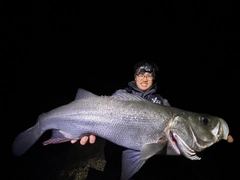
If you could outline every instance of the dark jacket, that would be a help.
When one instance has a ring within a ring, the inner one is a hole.
[[[105,154],[105,158],[106,162],[104,170],[104,180],[119,180],[121,175],[121,171],[122,151],[126,149],[127,148],[122,147],[110,142],[111,141],[106,141],[105,144],[104,150]],[[157,89],[157,85],[156,83],[150,88],[146,91],[145,92],[140,90],[137,86],[135,82],[136,81],[131,81],[125,89],[121,89],[117,90],[114,94],[117,93],[121,93],[121,92],[125,93],[127,92],[132,94],[137,95],[147,100],[157,104],[166,106],[170,106],[167,99],[165,99],[160,95],[156,93]]]
[[[117,90],[114,94],[116,93],[123,92],[127,92],[132,94],[137,95],[145,99],[154,103],[155,103],[166,106],[170,106],[170,105],[167,99],[164,99],[161,95],[157,94],[157,83],[153,84],[153,86],[151,87],[146,91],[145,92],[139,89],[136,84],[135,81],[132,81],[128,83],[128,87],[124,88],[126,89],[121,89]]]

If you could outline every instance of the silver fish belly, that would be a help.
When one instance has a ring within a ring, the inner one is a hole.
[[[122,180],[127,180],[138,171],[149,158],[156,154],[175,155],[183,155],[187,158],[194,160],[200,160],[196,153],[202,151],[222,139],[226,140],[229,133],[229,129],[226,121],[218,117],[205,114],[191,112],[172,107],[167,107],[158,105],[131,94],[125,93],[114,94],[113,96],[99,96],[87,91],[83,89],[79,89],[75,100],[67,105],[61,106],[46,113],[41,114],[38,118],[36,124],[18,135],[15,139],[12,147],[13,153],[17,156],[24,154],[42,135],[45,131],[52,130],[52,137],[44,142],[44,145],[60,143],[66,142],[75,139],[79,139],[85,135],[92,134],[101,137],[114,143],[127,148],[123,153],[122,158]]]

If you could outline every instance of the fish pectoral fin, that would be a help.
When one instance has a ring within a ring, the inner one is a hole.
[[[142,151],[138,151],[130,149],[125,150],[122,154],[122,169],[121,180],[127,180],[133,176],[144,164],[146,161],[147,160],[154,155],[159,153],[161,151],[166,147],[167,141],[160,141],[157,143],[147,144],[143,149]]]
[[[130,149],[126,149],[128,150],[123,151],[122,156],[122,169],[121,180],[128,180],[130,178],[142,167],[146,160],[141,158],[141,152],[139,151],[134,150]]]
[[[141,158],[146,159],[148,159],[153,156],[160,153],[166,146],[167,145],[167,141],[163,141],[163,142],[154,143],[148,144],[145,146],[141,152]]]
[[[43,145],[55,144],[67,142],[71,140],[71,139],[65,137],[64,135],[60,130],[54,129],[53,131],[52,129],[52,134],[51,138],[46,141],[43,142]]]

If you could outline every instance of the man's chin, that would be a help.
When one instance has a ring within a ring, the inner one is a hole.
[[[147,87],[143,86],[145,87],[141,86],[141,90],[144,91],[145,91],[149,88]]]

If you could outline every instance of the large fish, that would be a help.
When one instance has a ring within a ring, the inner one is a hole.
[[[13,142],[13,153],[17,156],[24,154],[41,136],[46,130],[53,130],[51,138],[42,143],[46,145],[66,142],[75,139],[80,139],[83,135],[94,134],[128,149],[123,152],[122,159],[122,172],[121,179],[126,180],[133,176],[143,165],[149,158],[156,154],[175,155],[182,155],[192,160],[198,160],[202,159],[197,154],[222,139],[227,140],[229,132],[229,128],[226,122],[221,118],[205,114],[191,112],[172,107],[167,107],[158,105],[128,93],[117,93],[111,96],[99,96],[83,89],[79,89],[75,100],[67,104],[40,115],[35,125],[18,135]]]

